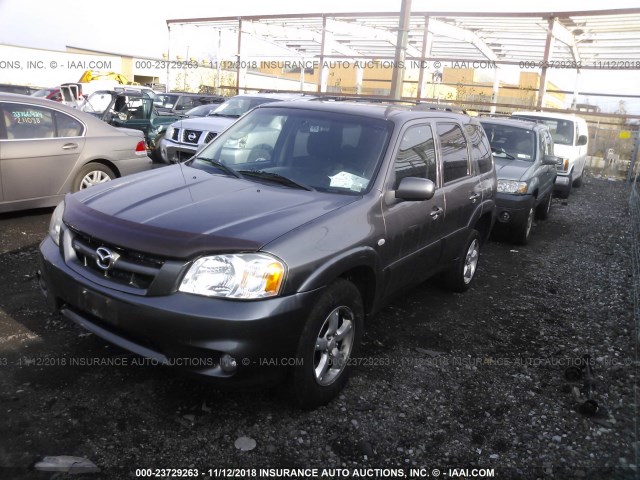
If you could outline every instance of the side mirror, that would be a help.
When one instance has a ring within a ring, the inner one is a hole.
[[[434,182],[428,179],[415,177],[405,177],[400,182],[395,192],[395,197],[399,199],[411,201],[418,201],[429,200],[434,196],[435,190],[435,186]]]
[[[577,146],[582,146],[587,144],[588,140],[587,136],[585,135],[581,135],[578,137]]]
[[[560,157],[555,156],[551,155],[544,155],[542,162],[543,165],[550,165],[554,166],[563,164],[563,159]]]

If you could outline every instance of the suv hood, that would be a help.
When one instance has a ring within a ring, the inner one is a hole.
[[[508,159],[494,156],[494,159],[497,177],[500,179],[523,181],[528,178],[527,171],[533,167],[533,162],[515,159]]]
[[[321,216],[355,201],[361,197],[308,191],[208,173],[182,164],[129,176],[67,196],[64,220],[70,227],[108,243],[147,253],[176,258],[188,258],[204,252],[224,252],[257,251],[276,238]]]
[[[175,128],[186,129],[191,129],[207,131],[220,132],[236,121],[238,118],[217,116],[208,116],[206,117],[202,117],[188,118],[174,122],[171,126]]]

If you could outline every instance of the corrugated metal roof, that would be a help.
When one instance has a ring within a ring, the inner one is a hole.
[[[474,61],[492,59],[498,64],[518,64],[522,62],[543,62],[550,19],[554,22],[554,39],[548,60],[555,62],[579,62],[580,67],[589,69],[624,68],[640,69],[640,9],[602,10],[593,12],[519,13],[456,13],[412,12],[409,30],[407,60]],[[320,57],[323,23],[332,38],[325,47],[325,57],[338,58],[390,59],[394,58],[399,14],[399,13],[304,14],[176,19],[166,21],[170,29],[174,25],[196,25],[237,32],[241,19],[243,34],[264,38],[269,42],[298,53],[305,58]],[[427,18],[432,36],[431,52],[424,57],[422,50]]]

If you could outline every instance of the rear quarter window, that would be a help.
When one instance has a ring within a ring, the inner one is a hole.
[[[491,150],[490,145],[483,127],[479,124],[470,123],[470,124],[465,125],[465,130],[470,140],[472,149],[472,159],[477,165],[479,173],[481,174],[490,172],[493,166],[493,156]]]

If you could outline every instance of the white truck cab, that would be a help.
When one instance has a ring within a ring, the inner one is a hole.
[[[512,117],[524,118],[541,122],[548,126],[554,141],[554,152],[556,156],[563,158],[563,163],[557,167],[557,174],[554,191],[562,198],[568,198],[572,187],[579,187],[582,183],[583,176],[588,147],[588,127],[584,119],[573,114],[568,114],[549,112],[524,111],[512,113]]]

